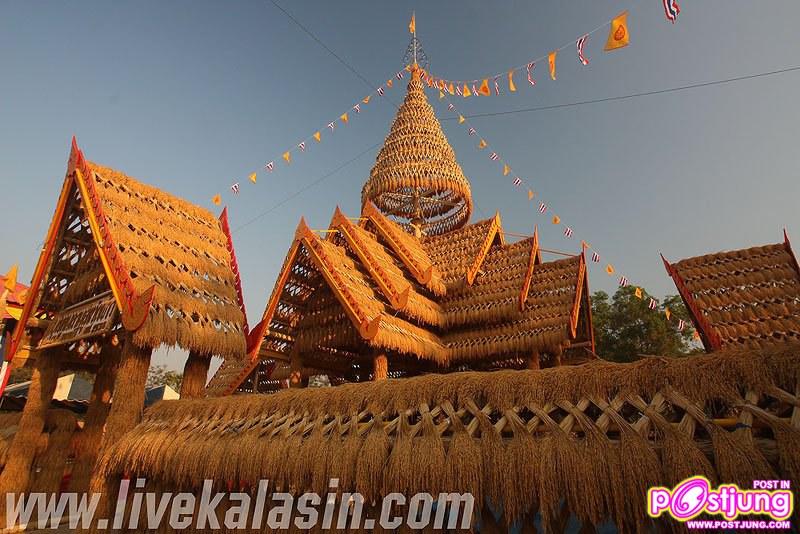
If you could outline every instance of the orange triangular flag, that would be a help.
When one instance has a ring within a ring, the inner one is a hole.
[[[513,78],[514,71],[513,69],[508,72],[508,77],[509,91],[512,92],[516,92],[516,87],[514,83]]]
[[[486,147],[487,146],[487,142],[486,144],[485,140],[481,139],[479,143],[479,148],[482,149]]]
[[[535,194],[536,193],[532,190],[528,190],[528,199],[531,200],[534,198]]]
[[[614,274],[615,271],[613,266],[610,264],[609,263],[606,267],[606,272],[610,275]]]
[[[393,80],[392,79],[388,79],[386,83],[387,87],[391,88],[393,84]]]
[[[472,94],[467,84],[464,84],[463,95],[465,98],[471,96]]]
[[[257,183],[257,173],[253,172],[249,177],[249,179],[253,184]]]
[[[486,96],[490,96],[491,93],[489,87],[488,79],[484,79],[480,87],[479,92],[482,95]]]
[[[627,18],[628,12],[625,11],[612,20],[608,37],[604,50],[609,51],[624,47],[629,44],[629,34],[627,26]]]
[[[349,118],[347,113],[345,113],[341,115],[340,118],[343,123],[348,123]]]
[[[448,91],[450,95],[454,95],[455,93],[454,88],[454,84],[451,82],[448,87]]]
[[[282,157],[284,158],[287,163],[290,163],[291,161],[291,153],[288,151],[284,153]]]
[[[561,221],[559,216],[555,215],[554,215],[552,219],[552,223],[556,225],[560,224]]]
[[[365,104],[368,104],[370,100],[371,96],[372,95],[368,95],[361,101]]]
[[[548,55],[548,60],[549,66],[550,76],[552,80],[556,80],[556,63],[557,49]]]
[[[640,299],[644,298],[643,297],[642,289],[640,287],[636,287],[635,290],[635,296]]]
[[[18,265],[14,264],[5,276],[5,280],[4,287],[12,292],[16,289],[17,278],[18,274]]]
[[[321,135],[320,131],[318,131],[313,134],[313,138],[318,142],[322,141],[321,140]]]
[[[443,97],[445,96],[443,92],[443,91],[440,90],[439,93],[439,99],[445,98]]]
[[[465,122],[465,118],[461,115],[459,115],[458,120],[459,124],[461,124]]]
[[[411,34],[415,34],[416,31],[415,26],[415,15],[412,11],[412,16],[408,27],[410,35]]]
[[[506,164],[504,164],[503,169],[503,176],[507,176],[508,175],[510,171],[510,167]]]
[[[212,202],[216,205],[220,205],[221,203],[221,196],[218,194],[212,198]]]

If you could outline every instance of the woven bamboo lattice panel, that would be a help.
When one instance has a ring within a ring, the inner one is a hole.
[[[749,248],[741,250],[711,254],[682,260],[668,267],[691,311],[700,315],[700,329],[709,350],[732,345],[755,345],[784,340],[800,340],[800,272],[787,237],[784,243]]]
[[[413,222],[424,235],[438,235],[461,227],[468,222],[473,207],[469,183],[463,173],[432,109],[426,98],[418,69],[412,69],[412,76],[405,99],[400,107],[368,180],[362,190],[362,207],[371,201],[383,212],[406,226]]]
[[[530,371],[436,375],[323,388],[288,390],[277,394],[162,402],[149,411],[144,421],[106,452],[101,469],[110,482],[124,474],[144,477],[162,491],[197,489],[204,478],[217,480],[220,488],[240,487],[251,491],[258,479],[269,478],[275,487],[294,492],[327,491],[329,478],[339,478],[342,491],[360,491],[369,501],[388,492],[472,492],[480,502],[502,510],[507,525],[540,517],[544,531],[558,531],[570,513],[585,525],[615,524],[623,531],[634,531],[650,523],[644,510],[647,489],[653,485],[672,486],[689,476],[703,474],[714,483],[734,482],[748,488],[756,478],[800,480],[800,344],[785,344],[767,349],[735,350],[684,358],[646,358],[628,365],[597,361],[585,365]]]

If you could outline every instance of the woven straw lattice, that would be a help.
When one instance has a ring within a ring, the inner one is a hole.
[[[110,480],[124,473],[154,481],[162,491],[196,489],[204,478],[251,490],[258,479],[269,478],[273,486],[295,492],[311,490],[325,493],[329,477],[339,478],[341,491],[359,491],[369,499],[391,492],[472,492],[480,502],[505,511],[504,520],[509,524],[541,514],[544,531],[557,531],[562,513],[572,514],[585,524],[615,523],[621,531],[633,531],[649,522],[644,509],[647,488],[655,485],[672,486],[690,475],[705,474],[714,484],[734,482],[748,488],[754,479],[798,479],[800,468],[799,344],[749,352],[733,351],[687,358],[648,358],[627,365],[601,362],[535,371],[504,371],[492,373],[460,373],[321,388],[284,391],[278,394],[163,402],[151,409],[145,421],[109,450],[100,465]]]
[[[362,206],[372,201],[379,209],[405,226],[413,222],[426,235],[439,235],[459,228],[467,223],[473,208],[469,183],[465,177],[424,93],[424,87],[417,70],[413,70],[412,77],[405,100],[400,107],[368,180],[362,189]]]

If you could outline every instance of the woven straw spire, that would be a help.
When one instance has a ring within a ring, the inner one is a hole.
[[[368,180],[362,190],[362,206],[371,201],[385,214],[393,218],[415,233],[426,235],[438,235],[460,228],[468,222],[473,207],[469,183],[462,171],[434,113],[426,98],[418,67],[414,66],[404,102],[400,107]]]

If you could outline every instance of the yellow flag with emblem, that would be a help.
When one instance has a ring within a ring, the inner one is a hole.
[[[458,120],[459,124],[461,124],[465,122],[465,118],[461,115],[459,115]]]
[[[481,139],[479,143],[479,148],[482,149],[486,147],[487,146],[487,142],[486,144],[485,140]]]
[[[412,16],[408,26],[409,32],[411,34],[415,34],[416,29],[415,28],[415,15],[416,14],[412,13]]]
[[[628,29],[627,18],[628,12],[625,11],[612,20],[608,37],[604,50],[609,51],[628,46],[630,39]]]
[[[504,164],[503,169],[503,176],[507,176],[510,172],[510,167],[506,164]]]
[[[288,151],[282,155],[283,159],[287,162],[287,164],[291,162],[291,153]]]
[[[640,299],[644,298],[643,297],[642,289],[640,287],[636,287],[635,290],[635,296]]]
[[[555,225],[561,224],[560,223],[561,221],[559,216],[555,215],[554,215],[552,219],[552,223]]]
[[[490,91],[489,86],[488,79],[484,79],[479,89],[479,93],[484,96],[488,96],[491,94]]]
[[[607,274],[611,275],[615,273],[614,267],[610,264],[609,263],[606,267],[606,270]]]

